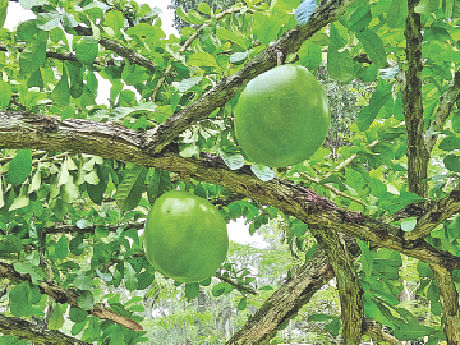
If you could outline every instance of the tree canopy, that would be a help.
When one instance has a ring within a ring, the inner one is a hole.
[[[9,1],[0,1],[0,252],[0,285],[6,287],[0,298],[0,344],[123,344],[162,343],[145,335],[153,314],[145,312],[143,302],[158,299],[161,277],[144,257],[142,231],[146,214],[159,195],[174,189],[189,191],[212,202],[227,221],[245,216],[251,234],[276,221],[285,238],[295,267],[272,286],[263,285],[246,270],[238,271],[236,262],[226,261],[210,280],[173,286],[191,301],[208,286],[214,297],[238,292],[238,309],[245,310],[252,303],[258,307],[228,339],[216,339],[215,344],[279,344],[278,332],[304,309],[323,286],[335,278],[341,317],[325,310],[312,313],[307,320],[324,323],[330,338],[345,344],[359,344],[365,339],[386,343],[420,339],[430,344],[460,345],[460,190],[457,183],[460,170],[460,3],[455,0],[325,0],[317,4],[311,0],[234,1],[228,9],[213,8],[203,1],[195,9],[178,7],[175,14],[186,23],[178,36],[163,34],[158,10],[126,0],[20,0],[20,5],[35,12],[36,18],[21,23],[13,32],[3,27]],[[282,63],[306,66],[326,88],[333,120],[327,141],[308,160],[295,165],[274,169],[246,160],[234,135],[233,114],[240,93],[250,80]],[[404,262],[414,264],[414,292],[426,300],[433,320],[426,322],[402,303],[405,286]],[[110,97],[105,104],[96,101],[100,79],[110,83]],[[337,87],[356,96],[351,100],[338,98]],[[344,115],[343,107],[352,101],[355,111]]]

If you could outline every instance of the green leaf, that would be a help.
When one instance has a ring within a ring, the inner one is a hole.
[[[230,63],[235,64],[239,64],[246,60],[249,55],[249,51],[246,51],[242,52],[236,52],[230,55],[229,59]]]
[[[38,40],[32,40],[21,53],[19,59],[19,65],[21,70],[25,73],[31,73],[35,71],[45,62],[46,58],[46,46],[45,42]]]
[[[200,77],[194,77],[181,80],[178,87],[179,91],[183,93],[187,92],[188,90],[199,83],[202,79],[201,75]]]
[[[325,328],[328,332],[330,332],[333,337],[337,337],[339,335],[341,327],[341,322],[340,318],[334,317],[331,321]]]
[[[119,326],[117,325],[113,325],[113,326],[109,328],[111,329],[110,336],[110,344],[108,345],[125,345],[124,333],[123,329]]]
[[[321,47],[307,39],[303,44],[298,52],[299,58],[299,63],[309,69],[316,69],[322,62],[322,54]]]
[[[0,29],[3,28],[6,17],[8,5],[9,1],[7,0],[0,0]]]
[[[261,43],[265,45],[276,39],[279,32],[281,28],[288,20],[289,16],[279,11],[277,11],[271,15],[258,12],[257,11],[254,15],[253,31],[255,36]]]
[[[199,284],[196,282],[192,283],[189,283],[185,284],[185,296],[188,300],[192,300],[198,296],[199,292]]]
[[[78,305],[81,309],[88,310],[92,309],[94,304],[93,295],[90,291],[84,290],[82,291],[81,291],[78,297]]]
[[[9,183],[16,185],[20,185],[26,180],[30,173],[32,169],[32,149],[20,149],[17,153],[14,159],[9,163],[8,174],[8,179]]]
[[[407,1],[403,0],[392,0],[391,4],[387,13],[386,21],[389,27],[394,28],[398,27],[402,27],[405,25],[405,21],[408,15],[408,8]]]
[[[340,52],[336,50],[335,46],[329,45],[327,57],[327,69],[329,74],[331,78],[342,81],[347,82],[353,78],[354,74],[354,68],[353,61],[348,50]]]
[[[391,99],[391,85],[383,80],[379,80],[377,87],[377,89],[372,96],[368,106],[364,107],[360,112],[357,117],[357,121],[358,127],[362,132],[369,128],[370,125],[376,117],[381,107],[387,103],[387,101]]]
[[[188,64],[194,66],[202,66],[219,67],[219,66],[214,56],[208,53],[203,51],[204,52],[196,52],[189,56],[188,60]]]
[[[10,99],[12,95],[12,92],[9,84],[0,79],[0,110],[2,109],[6,109],[8,106],[10,102]]]
[[[430,267],[427,263],[420,261],[419,261],[417,265],[417,269],[421,277],[426,277],[431,278],[433,277],[433,273]]]
[[[245,310],[247,307],[247,296],[243,296],[245,297],[241,298],[238,304],[238,309],[241,310]]]
[[[309,248],[305,255],[305,263],[306,263],[312,258],[316,251],[318,246],[317,243],[314,243],[312,247]]]
[[[350,168],[351,169],[346,169],[345,172],[346,183],[353,188],[358,191],[362,190],[365,186],[365,182],[362,174],[358,171]]]
[[[51,99],[53,103],[59,106],[64,106],[69,104],[70,96],[70,91],[68,79],[64,67],[64,72],[61,78],[51,94]]]
[[[77,43],[75,51],[78,61],[85,65],[92,65],[97,56],[98,52],[98,42],[94,38],[90,37],[84,37]]]
[[[115,200],[122,213],[134,209],[138,205],[144,191],[144,182],[147,175],[147,170],[145,167],[133,166],[125,175],[122,181],[119,185],[116,192],[115,196]]]
[[[438,8],[439,1],[437,0],[420,0],[418,4],[414,7],[415,13],[426,14],[434,13]]]
[[[432,334],[434,330],[430,327],[426,326],[420,324],[415,322],[411,323],[403,324],[399,324],[397,328],[394,330],[394,334],[397,339],[402,340],[409,340],[418,339],[423,337]]]
[[[60,238],[55,247],[55,251],[56,255],[57,258],[63,260],[63,259],[67,258],[69,251],[67,240],[64,234],[62,234]]]
[[[460,172],[460,156],[450,155],[444,158],[443,161],[447,169],[452,171],[459,172]]]
[[[107,11],[104,18],[104,25],[112,28],[116,36],[118,34],[121,28],[123,28],[124,24],[124,19],[123,14],[119,11],[114,9],[110,9],[112,10]]]
[[[97,204],[101,204],[103,195],[106,190],[109,177],[110,173],[110,167],[103,165],[97,165],[96,170],[99,181],[97,185],[88,184],[87,189],[88,195],[93,202]]]
[[[13,315],[17,317],[24,317],[29,316],[33,314],[32,308],[33,304],[38,303],[41,297],[40,290],[35,286],[30,286],[28,282],[23,282],[12,289],[9,293],[10,310]]]
[[[83,333],[82,340],[87,341],[93,342],[100,338],[101,332],[101,327],[99,319],[93,316],[89,318],[87,327]]]
[[[363,30],[368,27],[369,24],[372,19],[371,7],[361,1],[361,5],[356,8],[351,14],[349,20],[345,23],[351,31],[358,32]]]
[[[57,330],[63,327],[64,323],[64,315],[66,311],[67,307],[67,304],[64,304],[56,303],[52,314],[49,320],[48,324],[48,328],[52,330]]]
[[[242,34],[241,34],[236,31],[231,31],[227,29],[221,27],[217,27],[219,28],[216,28],[216,36],[222,41],[229,41],[236,44],[246,51],[247,48],[247,41],[246,37]]]
[[[85,322],[88,316],[88,315],[87,311],[79,308],[71,307],[69,311],[69,316],[71,320],[72,321],[76,323]]]
[[[127,288],[129,291],[133,291],[137,289],[138,285],[138,281],[136,273],[133,268],[131,264],[127,262],[124,266],[125,268],[124,276],[126,289]]]
[[[233,287],[227,283],[223,282],[220,282],[212,287],[212,295],[215,296],[219,296],[223,294],[227,293],[233,290]]]
[[[83,330],[86,325],[86,321],[82,322],[73,324],[72,331],[72,335],[74,335],[74,336],[78,334]]]
[[[363,46],[365,51],[368,53],[369,57],[372,61],[375,64],[379,67],[383,67],[387,64],[386,52],[382,41],[378,35],[373,30],[367,29],[360,32],[356,32],[356,37],[359,39]]]
[[[439,148],[445,151],[452,151],[455,149],[456,149],[460,148],[460,138],[452,137],[447,137],[442,140],[439,146]]]
[[[200,3],[197,7],[198,11],[199,11],[205,14],[210,15],[212,14],[212,11],[210,7],[207,3]]]

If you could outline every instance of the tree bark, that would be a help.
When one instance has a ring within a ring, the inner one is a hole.
[[[299,270],[292,278],[288,280],[275,292],[270,296],[264,304],[248,321],[244,327],[233,335],[226,343],[226,345],[262,345],[267,343],[276,333],[279,328],[297,314],[301,307],[308,302],[315,292],[331,279],[333,278],[333,271],[331,265],[328,264],[326,253],[322,250],[318,249],[314,256],[304,265]]]
[[[326,250],[327,256],[335,274],[340,298],[342,330],[342,343],[346,345],[360,345],[362,336],[364,312],[362,296],[363,292],[360,286],[358,276],[354,266],[354,258],[352,257],[345,241],[340,233],[328,233],[320,229],[312,229],[310,226],[310,230],[313,234],[322,248]],[[356,245],[355,240],[350,241]]]
[[[47,328],[37,326],[31,323],[21,319],[5,316],[0,314],[0,332],[6,335],[12,335],[31,342],[38,345],[91,345],[88,343],[69,336],[61,332],[47,329]]]
[[[142,149],[142,132],[134,131],[120,126],[80,119],[62,120],[55,116],[41,116],[23,112],[0,112],[0,148],[33,148],[51,151],[65,151],[73,153],[85,153],[146,166],[152,166],[179,173],[185,173],[192,178],[224,186],[232,192],[245,195],[258,201],[278,208],[286,214],[294,216],[312,226],[320,227],[328,232],[339,232],[371,242],[374,246],[392,249],[430,264],[438,264],[449,269],[460,269],[460,257],[454,256],[448,252],[434,248],[423,240],[405,241],[400,228],[389,224],[383,220],[339,208],[336,204],[312,191],[288,181],[277,179],[263,182],[259,179],[246,167],[236,170],[230,170],[219,157],[203,154],[201,158],[183,158],[176,152],[166,152],[160,155],[151,155]],[[460,191],[454,191],[444,200],[449,199],[452,203],[448,209],[424,222],[425,229],[433,229],[451,216],[460,212]]]
[[[423,39],[421,31],[420,14],[416,13],[414,8],[418,4],[418,0],[408,0],[408,16],[405,29],[407,70],[405,76],[405,84],[403,90],[404,113],[408,138],[408,171],[409,191],[417,194],[423,197],[427,197],[428,191],[427,175],[429,159],[429,153],[424,141],[424,126],[423,109],[422,86],[421,75],[423,67],[422,58],[422,43]]]
[[[443,308],[444,324],[444,330],[447,340],[447,345],[460,345],[460,304],[459,295],[456,289],[455,283],[450,272],[444,268],[437,265],[430,265],[434,273],[434,277],[439,287],[440,291],[442,308]]]

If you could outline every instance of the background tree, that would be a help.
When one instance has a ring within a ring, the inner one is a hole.
[[[180,38],[164,39],[156,11],[129,1],[79,1],[39,0],[22,3],[36,13],[38,18],[23,23],[13,32],[1,28],[0,150],[0,277],[6,280],[7,290],[2,297],[7,306],[0,324],[1,341],[10,344],[24,339],[40,343],[78,343],[133,344],[149,341],[145,334],[151,316],[143,314],[142,296],[125,298],[120,289],[155,299],[162,290],[176,291],[156,274],[143,255],[141,233],[145,214],[157,197],[169,189],[186,189],[213,202],[227,220],[246,216],[252,234],[269,221],[280,223],[294,259],[303,262],[292,269],[241,328],[225,340],[227,344],[256,344],[277,343],[276,333],[307,304],[318,290],[336,276],[341,317],[327,311],[311,314],[308,320],[324,322],[330,335],[345,344],[359,344],[364,336],[387,342],[422,339],[429,343],[460,344],[460,256],[458,218],[460,195],[457,185],[460,80],[458,4],[452,1],[376,1],[323,1],[308,20],[304,5],[293,15],[299,0],[279,0],[268,3],[246,0],[220,12],[201,2],[195,12],[177,8],[178,17],[195,26],[182,28]],[[358,98],[359,109],[340,148],[321,147],[307,162],[274,170],[244,160],[234,136],[231,116],[239,94],[248,81],[281,62],[303,64],[317,76],[326,68],[329,79],[347,83],[355,79],[371,84]],[[238,307],[244,311],[254,295],[266,297],[265,289],[228,260],[213,279],[180,287],[188,299],[196,298],[209,285],[214,296],[239,291]],[[408,265],[417,265],[413,278],[418,293],[428,301],[432,317],[423,322],[399,301]],[[111,82],[109,105],[97,104],[98,75]]]

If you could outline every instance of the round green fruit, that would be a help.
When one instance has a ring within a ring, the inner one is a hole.
[[[217,269],[225,259],[228,246],[228,238],[225,221],[214,206],[206,200],[187,192],[172,191],[164,194],[157,200],[149,212],[144,234],[144,246],[148,260],[157,270],[166,276],[181,282],[196,282],[204,280],[214,275]]]
[[[306,68],[296,65],[280,65],[271,70],[261,74],[249,82],[241,94],[234,112],[235,117],[234,122],[236,138],[240,147],[248,159],[257,163],[269,166],[282,166],[293,165],[308,159],[321,145],[327,134],[330,122],[330,115],[326,95],[318,81]]]

